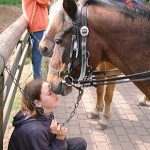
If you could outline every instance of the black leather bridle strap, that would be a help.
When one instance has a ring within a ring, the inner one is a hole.
[[[81,39],[82,43],[81,41],[82,56],[81,65],[81,70],[79,78],[79,80],[83,80],[84,76],[85,77],[87,66],[87,54],[86,56],[87,48],[87,36],[80,35],[82,36]],[[82,6],[81,15],[82,26],[81,29],[82,29],[83,26],[87,27],[87,6],[86,4],[83,8]]]

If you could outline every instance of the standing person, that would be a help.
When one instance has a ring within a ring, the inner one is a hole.
[[[18,112],[14,118],[13,122],[13,126],[15,127],[10,139],[8,147],[8,150],[86,150],[87,145],[86,141],[82,138],[80,137],[70,138],[66,139],[67,128],[64,128],[66,127],[60,125],[54,117],[53,113],[53,109],[58,106],[59,102],[57,95],[52,92],[49,83],[44,81],[43,79],[35,79],[26,85],[24,89],[22,101],[22,109]]]
[[[42,56],[39,51],[39,43],[42,38],[44,32],[48,24],[48,11],[47,7],[48,7],[50,1],[48,0],[22,0],[22,6],[23,14],[27,20],[28,22],[28,31],[29,31],[32,43],[32,61],[33,73],[34,79],[38,78],[42,78],[42,71],[41,67],[42,63]]]

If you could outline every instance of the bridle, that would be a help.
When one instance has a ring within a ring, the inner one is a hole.
[[[70,80],[74,80],[71,76],[71,71],[79,65],[81,65],[81,67],[80,74],[78,79],[79,81],[84,79],[84,78],[86,74],[88,66],[89,67],[88,63],[89,53],[87,50],[87,39],[89,31],[87,25],[87,9],[88,5],[85,3],[83,6],[79,7],[76,19],[74,20],[69,20],[71,19],[65,16],[67,15],[64,15],[64,20],[68,22],[72,23],[73,26],[73,32],[71,41],[70,56],[70,63],[68,64],[68,68],[64,71],[63,72],[63,73],[67,74],[67,76],[65,76],[65,79]],[[51,72],[60,77],[62,74],[62,72],[60,71],[57,70],[50,66],[49,67],[49,72]],[[55,41],[56,44],[60,44],[61,43],[60,40],[62,41],[63,39],[63,37],[57,35],[57,36],[54,41]],[[48,35],[45,34],[45,38],[48,38]],[[76,58],[74,62],[73,59],[73,58]],[[79,53],[81,53],[81,56],[79,56]],[[72,29],[72,26],[71,28],[67,30],[70,31],[68,30]],[[63,32],[65,33],[64,30]],[[81,38],[81,43],[80,41]],[[81,29],[80,27],[81,25]],[[51,41],[51,38],[50,39]]]

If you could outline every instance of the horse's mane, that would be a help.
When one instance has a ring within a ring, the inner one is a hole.
[[[103,7],[108,7],[112,9],[118,9],[123,13],[130,15],[133,15],[131,16],[136,17],[141,16],[147,18],[149,21],[150,19],[150,9],[148,9],[144,3],[143,3],[142,7],[139,7],[135,5],[133,8],[128,8],[127,5],[126,5],[123,3],[116,0],[86,0],[85,3],[85,4],[94,5],[99,5]]]

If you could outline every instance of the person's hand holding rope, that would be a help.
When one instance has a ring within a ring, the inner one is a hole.
[[[68,131],[68,129],[63,126],[60,126],[62,125],[58,123],[57,120],[53,119],[51,124],[50,127],[52,133],[55,134],[56,134],[56,138],[62,140],[64,140],[66,136],[66,134]]]

